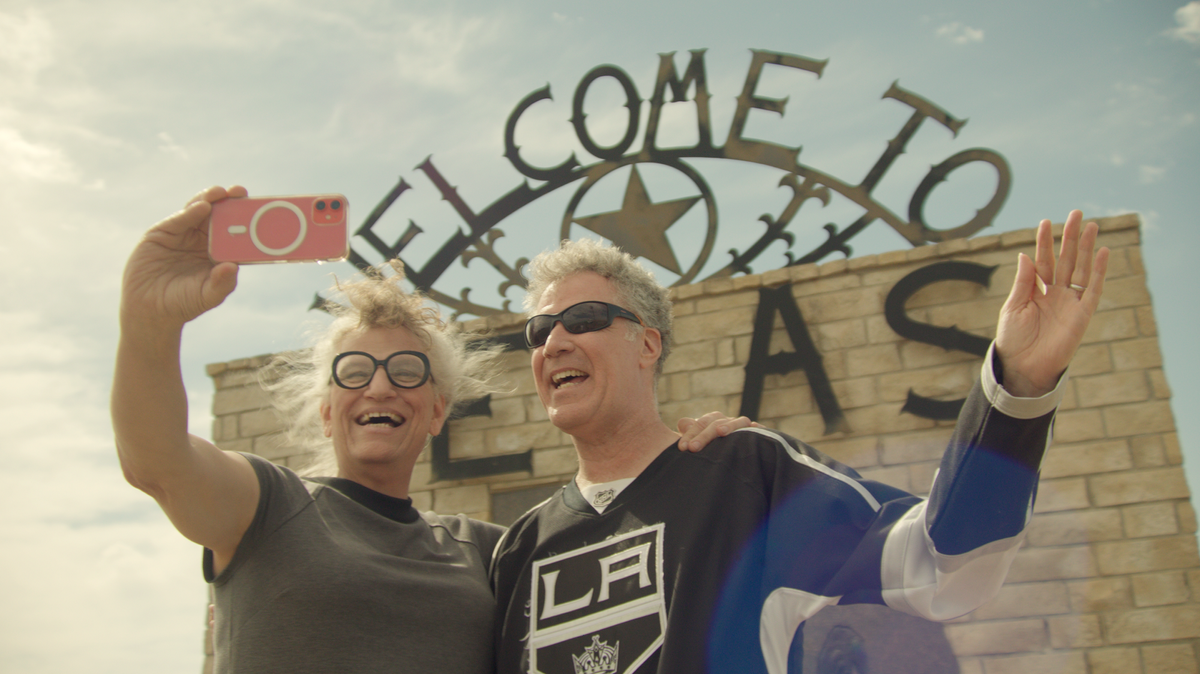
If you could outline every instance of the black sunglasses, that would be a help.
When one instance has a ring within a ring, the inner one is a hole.
[[[382,360],[375,359],[372,355],[357,350],[338,354],[334,359],[332,365],[332,376],[335,383],[345,389],[360,389],[366,387],[374,376],[377,369],[382,366],[390,382],[396,387],[409,389],[420,387],[431,378],[430,365],[426,354],[414,351],[399,351]]]
[[[556,322],[561,322],[569,333],[578,334],[596,331],[609,327],[617,317],[625,318],[643,325],[642,321],[633,313],[619,306],[599,301],[585,301],[573,305],[554,315],[547,314],[534,316],[527,321],[524,334],[527,346],[531,349],[544,345],[552,331]]]

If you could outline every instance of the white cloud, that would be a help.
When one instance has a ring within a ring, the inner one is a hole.
[[[1195,44],[1200,44],[1200,0],[1193,0],[1186,5],[1175,11],[1175,19],[1178,26],[1169,30],[1165,33],[1175,39],[1186,41]]]
[[[157,137],[159,141],[158,148],[161,152],[172,155],[184,160],[189,159],[189,153],[183,146],[177,143],[169,133],[160,131]]]
[[[982,42],[984,38],[984,31],[981,29],[976,29],[957,22],[941,25],[935,33],[940,37],[948,40],[956,44],[965,44],[978,42]]]
[[[1164,167],[1151,166],[1147,165],[1139,166],[1139,180],[1141,184],[1151,184],[1159,181],[1165,176],[1167,169]]]
[[[0,157],[5,157],[0,163],[0,169],[19,177],[38,181],[60,183],[72,183],[78,181],[78,172],[72,162],[61,149],[53,146],[34,143],[27,140],[18,130],[10,128],[0,128]]]
[[[22,17],[0,13],[0,72],[24,84],[32,84],[38,73],[53,63],[53,36],[49,23],[32,9],[27,9]]]

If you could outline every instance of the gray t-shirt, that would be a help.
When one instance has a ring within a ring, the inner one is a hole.
[[[262,489],[258,510],[228,567],[213,578],[211,551],[204,550],[204,574],[216,593],[215,670],[218,674],[286,672],[408,672],[479,673],[493,670],[492,633],[494,602],[487,578],[491,554],[503,528],[460,515],[452,517],[414,510],[408,499],[394,499],[347,480],[332,478],[304,479],[255,455],[246,455],[256,472]]]

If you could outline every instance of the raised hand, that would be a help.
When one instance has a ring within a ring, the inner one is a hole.
[[[186,207],[156,224],[146,233],[129,258],[124,273],[121,313],[125,330],[152,322],[154,326],[175,329],[221,303],[237,285],[237,265],[230,263],[215,264],[208,258],[208,241],[207,220],[214,202],[227,197],[246,196],[246,189],[239,187],[225,188],[213,187],[199,193],[189,201]]]
[[[1109,254],[1108,248],[1101,248],[1093,254],[1099,227],[1092,222],[1081,228],[1082,212],[1075,210],[1069,214],[1064,227],[1059,258],[1055,260],[1050,220],[1042,220],[1037,231],[1035,261],[1023,254],[1019,255],[1017,272],[1011,293],[1001,309],[996,339],[996,354],[1000,357],[1003,370],[1003,386],[1010,394],[1020,397],[1036,397],[1052,391],[1075,354],[1102,295]]]
[[[759,428],[758,422],[753,422],[744,416],[732,419],[720,412],[712,411],[697,419],[693,418],[681,418],[677,423],[678,430],[682,437],[677,445],[680,450],[695,452],[699,451],[715,438],[725,436],[735,430],[751,426]]]

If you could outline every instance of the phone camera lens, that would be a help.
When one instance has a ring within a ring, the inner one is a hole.
[[[331,208],[334,210],[339,210],[341,207],[341,203],[339,200],[335,200],[331,202]]]
[[[316,202],[316,208],[319,212],[320,211],[325,209],[326,205],[325,201],[321,200],[321,201]]]

